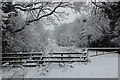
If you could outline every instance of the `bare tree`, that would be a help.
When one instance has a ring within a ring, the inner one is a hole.
[[[15,30],[14,31],[9,29],[9,32],[10,31],[13,33],[19,32],[23,30],[23,29],[31,23],[41,20],[43,18],[47,17],[51,15],[53,15],[57,17],[59,16],[58,14],[62,15],[66,13],[64,12],[60,12],[56,10],[60,7],[65,7],[69,4],[68,3],[58,2],[52,2],[54,3],[50,2],[26,2],[28,3],[22,2],[15,2],[13,5],[13,2],[2,2],[2,11],[5,13],[9,13],[14,12],[15,17],[16,16],[18,15],[18,11],[25,12],[23,13],[27,13],[30,14],[25,16],[30,16],[32,17],[26,20],[24,25],[22,27]],[[4,18],[9,18],[12,16],[13,17],[10,13],[8,16],[4,16]],[[4,29],[8,29],[9,28],[7,28],[3,26],[1,27]],[[3,20],[5,24],[8,20],[8,19],[7,19],[7,20]]]

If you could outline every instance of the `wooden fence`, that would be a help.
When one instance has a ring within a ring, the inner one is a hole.
[[[3,66],[2,64],[3,67],[8,66],[16,66],[31,67],[35,67],[44,63],[65,63],[80,62],[87,62],[88,60],[88,54],[86,53],[51,53],[47,54],[47,55],[40,52],[30,52],[28,53],[14,53],[16,54],[10,53],[6,53],[5,56],[3,54],[2,58],[2,62]],[[37,63],[35,64],[26,64],[28,63]]]
[[[111,54],[111,53],[120,53],[120,48],[87,48],[88,51],[95,51],[95,54],[94,55],[92,54],[92,55],[89,54],[89,57],[100,56],[100,55],[104,55],[104,54]],[[102,53],[99,53],[99,52],[102,52]],[[89,52],[88,53],[89,53]]]
[[[69,53],[65,52],[67,53],[64,52],[60,53],[61,52],[57,53],[51,53],[45,54],[41,52],[33,52],[17,53],[7,53],[4,55],[3,53],[2,58],[2,62],[3,66],[2,64],[3,67],[7,66],[11,66],[16,67],[16,66],[31,67],[35,67],[40,65],[44,63],[65,63],[80,62],[84,62],[82,63],[88,62],[88,57],[92,57],[101,55],[108,54],[112,51],[120,51],[120,48],[90,48],[86,49],[88,50],[87,52],[83,52]],[[92,55],[90,54],[89,53],[90,50],[95,50],[96,52],[97,53],[93,55],[92,53]],[[103,52],[102,54],[98,52],[101,51]],[[104,53],[104,52],[108,51],[108,53]],[[31,64],[34,63],[36,64]]]

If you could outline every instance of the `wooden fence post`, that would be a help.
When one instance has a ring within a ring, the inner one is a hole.
[[[63,55],[62,53],[61,56],[61,60],[63,60],[63,57],[62,59]]]

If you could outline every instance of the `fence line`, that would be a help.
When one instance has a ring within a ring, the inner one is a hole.
[[[14,66],[17,65],[15,66],[21,65],[25,67],[31,67],[29,66],[33,67],[34,66],[35,68],[35,64],[33,65],[25,65],[23,64],[32,63],[41,63],[39,64],[44,63],[64,63],[68,62],[66,63],[71,62],[71,63],[74,62],[87,62],[88,56],[88,54],[86,53],[49,53],[49,55],[52,54],[53,56],[42,56],[42,58],[41,60],[41,56],[39,56],[37,55],[42,53],[25,53],[19,54],[21,53],[15,54],[7,53],[5,57],[4,55],[2,58],[2,63],[16,64],[12,66]],[[80,56],[77,56],[78,55]],[[37,64],[36,65],[37,67]]]

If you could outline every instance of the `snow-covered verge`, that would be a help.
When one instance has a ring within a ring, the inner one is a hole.
[[[107,54],[109,55],[105,55],[94,57],[93,56],[90,60],[92,61],[86,65],[83,65],[75,63],[73,64],[74,66],[74,68],[71,68],[70,70],[70,68],[64,72],[64,71],[61,70],[61,72],[57,71],[58,70],[57,68],[55,72],[55,68],[54,71],[52,71],[48,77],[61,78],[117,78],[118,76],[118,59],[116,54]]]
[[[2,71],[3,71],[2,76],[4,78],[24,78],[22,77],[27,78],[118,78],[118,55],[116,54],[107,54],[105,55],[98,56],[92,57],[90,57],[91,62],[90,62],[86,65],[85,65],[81,63],[79,63],[75,62],[77,63],[66,64],[68,63],[64,64],[58,64],[60,65],[53,63],[55,64],[51,63],[53,64],[48,64],[48,66],[42,67],[35,67],[27,68],[29,67],[23,68],[3,68]]]

